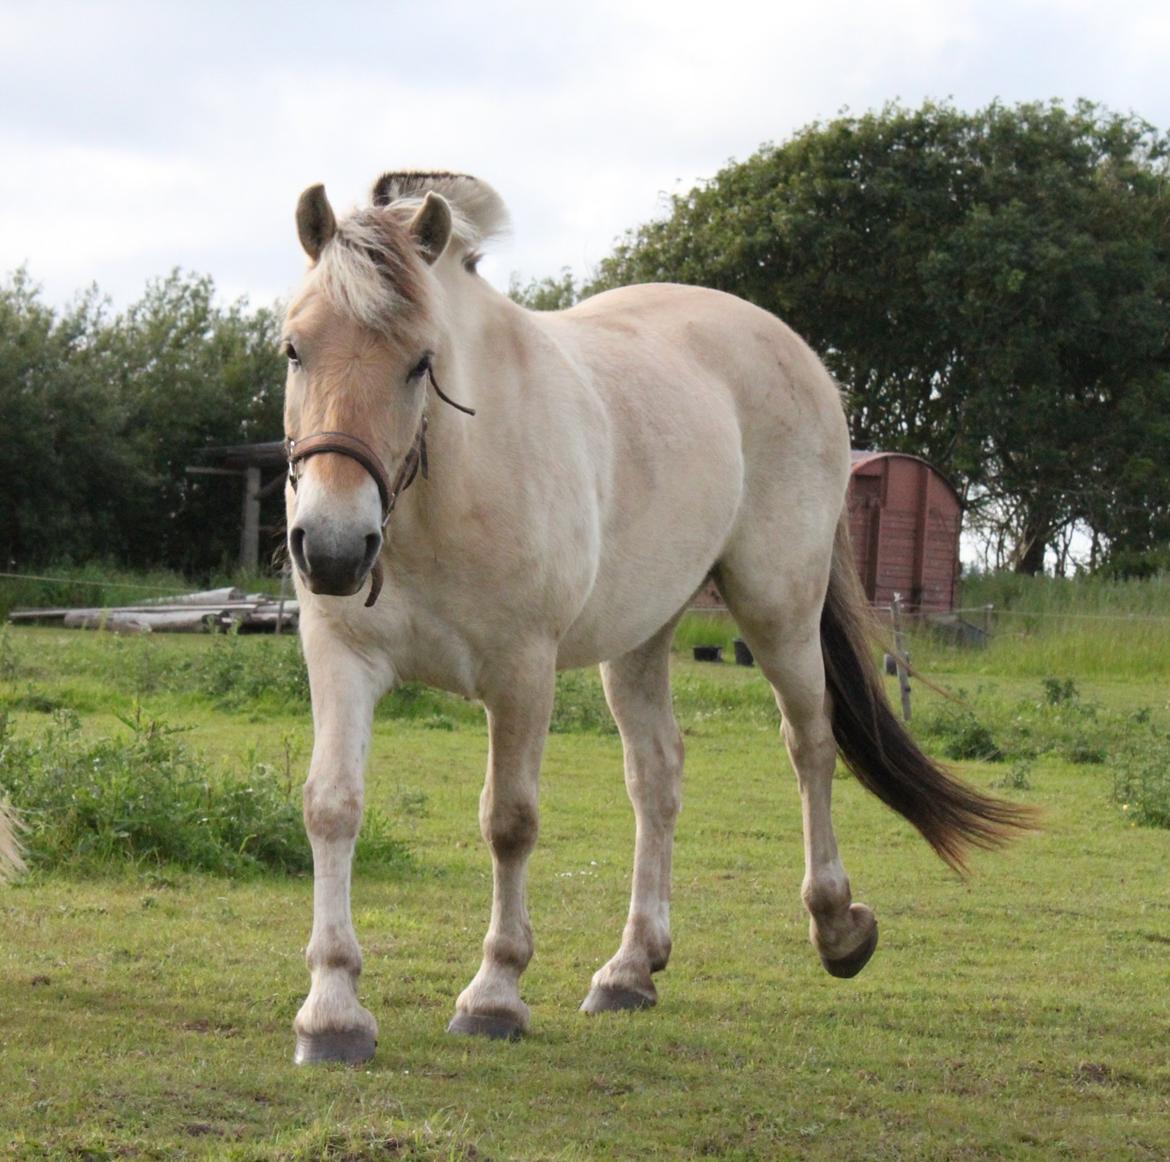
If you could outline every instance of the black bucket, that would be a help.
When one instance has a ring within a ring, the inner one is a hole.
[[[736,664],[742,666],[754,666],[754,658],[752,653],[746,642],[740,638],[735,638],[733,642]]]
[[[722,646],[716,645],[698,645],[693,647],[693,656],[696,661],[707,662],[722,662]]]

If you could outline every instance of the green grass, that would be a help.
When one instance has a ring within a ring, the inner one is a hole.
[[[676,707],[687,738],[687,771],[675,864],[674,953],[656,1011],[588,1019],[576,1011],[592,973],[616,948],[626,907],[633,826],[621,779],[621,753],[593,674],[565,678],[542,775],[542,838],[532,862],[530,898],[538,950],[523,982],[534,1031],[518,1046],[448,1038],[443,1031],[456,995],[475,972],[490,899],[490,870],[475,818],[487,738],[478,707],[416,688],[396,697],[375,722],[367,800],[410,851],[409,864],[358,869],[352,903],[366,958],[362,997],[382,1023],[377,1057],[364,1069],[293,1069],[290,1023],[308,985],[301,954],[310,926],[311,881],[299,873],[229,878],[142,864],[104,874],[42,870],[0,892],[0,1156],[17,1158],[467,1159],[720,1158],[869,1159],[1170,1158],[1170,896],[1165,889],[1170,830],[1140,826],[1114,797],[1124,761],[1154,770],[1170,716],[1164,673],[1062,668],[1033,675],[1013,648],[966,653],[923,638],[913,648],[929,677],[966,696],[962,710],[915,682],[915,726],[935,753],[981,724],[1004,758],[957,760],[967,778],[1041,808],[1045,830],[1001,853],[979,857],[971,881],[955,879],[909,828],[844,776],[834,784],[835,823],[856,896],[877,908],[882,945],[856,981],[828,978],[806,942],[798,795],[777,739],[775,707],[758,671],[675,660]],[[183,725],[182,745],[210,770],[305,769],[312,737],[291,641],[122,637],[21,629],[0,640],[0,696],[15,732],[42,745],[63,705],[81,717],[80,741],[114,736],[140,701],[144,715]]]

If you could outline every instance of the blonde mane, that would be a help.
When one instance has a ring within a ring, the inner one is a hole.
[[[489,184],[464,174],[410,172],[385,173],[374,184],[370,206],[360,208],[337,223],[336,232],[322,250],[314,271],[316,286],[334,306],[373,330],[389,335],[407,317],[429,308],[429,293],[424,264],[407,226],[431,189],[446,198],[452,213],[452,244],[464,266],[473,273],[480,245],[506,229],[508,217],[503,201]]]

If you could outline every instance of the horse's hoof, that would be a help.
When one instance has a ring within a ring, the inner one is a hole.
[[[642,1010],[654,1007],[657,998],[632,989],[603,986],[593,986],[579,1009],[587,1014],[595,1014],[605,1012]]]
[[[486,1037],[493,1040],[520,1041],[525,1031],[515,1019],[503,1016],[481,1015],[462,1012],[457,1012],[447,1027],[447,1032],[455,1034]]]
[[[875,951],[878,940],[878,927],[875,919],[868,938],[853,952],[843,957],[834,959],[821,955],[821,960],[824,967],[832,976],[845,979],[854,977],[865,967]]]
[[[316,1034],[297,1034],[294,1064],[301,1065],[328,1062],[339,1062],[355,1066],[367,1062],[374,1056],[376,1041],[373,1033],[365,1030],[327,1032]]]

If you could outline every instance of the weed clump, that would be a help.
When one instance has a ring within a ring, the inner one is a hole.
[[[223,709],[236,710],[265,703],[282,709],[307,707],[309,703],[309,682],[298,640],[290,637],[262,637],[232,633],[218,636],[200,653],[187,661],[182,674],[173,675],[169,684],[174,688],[192,687]]]
[[[549,729],[553,733],[570,733],[579,732],[603,734],[615,734],[617,729],[605,699],[601,685],[592,675],[580,670],[562,672],[558,677],[555,703]]]
[[[990,728],[974,714],[969,707],[959,704],[942,704],[918,724],[921,732],[935,740],[946,757],[954,760],[969,761],[1000,762],[1005,758],[1004,752],[997,742]]]
[[[1133,747],[1115,760],[1114,798],[1128,818],[1137,825],[1170,829],[1170,739],[1164,734],[1151,731],[1145,738],[1143,745]]]
[[[0,715],[0,799],[6,796],[24,822],[28,862],[35,867],[103,872],[120,865],[163,866],[227,875],[267,872],[298,875],[312,869],[311,853],[303,830],[300,805],[288,775],[282,780],[271,767],[256,763],[244,778],[213,770],[181,741],[182,729],[139,716],[122,719],[129,732],[119,737],[86,737],[75,712],[60,709],[40,737],[16,736],[6,715]],[[386,819],[371,812],[359,843],[359,858],[376,863],[403,863],[405,848],[390,835]]]

